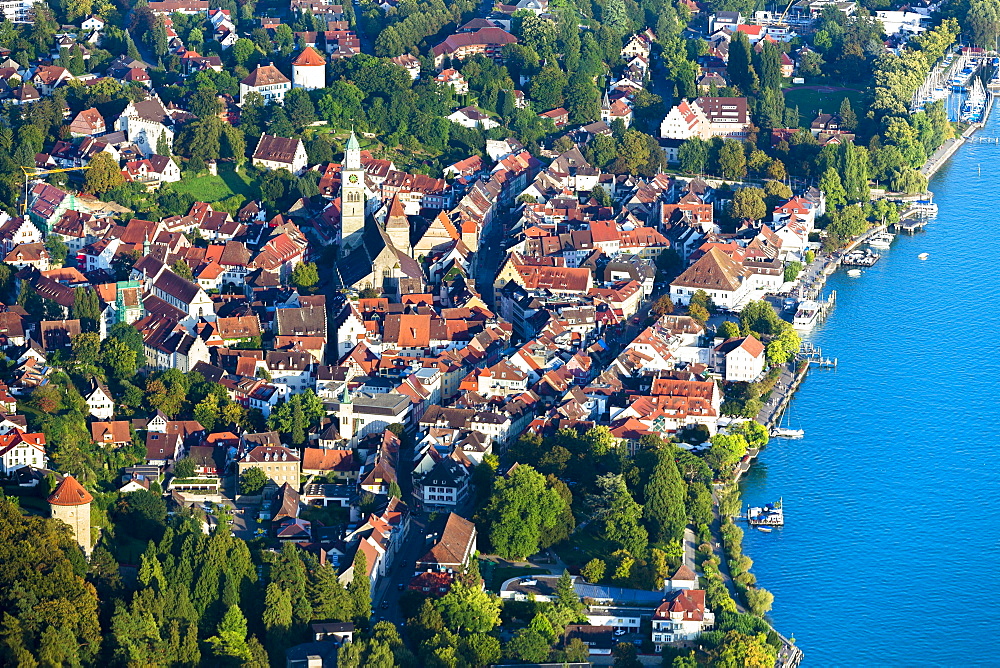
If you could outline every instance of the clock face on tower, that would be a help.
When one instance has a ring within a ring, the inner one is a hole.
[[[349,182],[355,185],[358,181],[358,176],[355,174],[351,174],[348,178]]]

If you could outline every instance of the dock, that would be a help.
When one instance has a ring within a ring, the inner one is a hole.
[[[860,267],[869,268],[875,265],[881,259],[881,255],[868,249],[862,250],[853,250],[844,255],[841,261],[841,265],[851,267]]]
[[[747,522],[752,526],[778,527],[783,526],[784,522],[782,502],[780,501],[774,504],[766,504],[762,507],[749,507],[747,514]]]

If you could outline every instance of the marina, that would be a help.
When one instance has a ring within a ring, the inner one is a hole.
[[[867,243],[870,247],[882,250],[886,250],[890,248],[895,236],[888,232],[881,232],[881,233],[874,235],[868,239]]]

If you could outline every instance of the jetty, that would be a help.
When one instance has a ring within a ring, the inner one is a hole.
[[[863,267],[868,268],[873,266],[881,259],[881,255],[868,249],[862,250],[854,250],[845,254],[840,261],[841,265],[851,267]]]
[[[783,526],[784,522],[782,502],[772,503],[768,503],[761,507],[748,507],[747,518],[748,523],[752,526],[779,527]]]
[[[837,358],[832,358],[824,356],[822,349],[810,343],[802,343],[797,358],[810,364],[818,366],[822,368],[835,368],[837,365]]]

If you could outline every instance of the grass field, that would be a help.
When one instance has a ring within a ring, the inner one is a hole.
[[[505,581],[511,578],[535,574],[547,574],[546,570],[530,567],[493,567],[486,578],[487,583],[488,589],[494,592],[499,592],[500,588]],[[484,577],[488,574],[483,573]]]
[[[847,97],[851,100],[851,105],[856,114],[860,115],[863,92],[851,89],[839,90],[828,92],[803,88],[797,88],[785,91],[786,106],[791,107],[798,106],[800,115],[800,124],[807,127],[819,111],[830,113],[838,111],[843,99]]]
[[[220,163],[218,176],[205,175],[192,178],[185,177],[181,181],[169,185],[173,190],[179,193],[187,193],[193,196],[196,200],[211,203],[220,201],[236,194],[249,198],[256,192],[255,187],[244,171],[234,172],[231,164]]]

